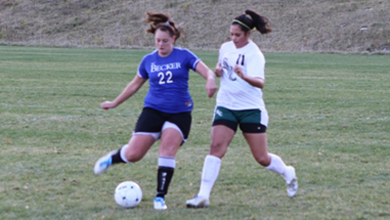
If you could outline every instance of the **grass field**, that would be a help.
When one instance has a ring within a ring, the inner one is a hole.
[[[236,136],[223,160],[221,172],[211,195],[211,205],[208,209],[194,210],[185,208],[185,201],[198,191],[203,160],[208,151],[210,126],[215,99],[208,99],[204,89],[205,81],[195,73],[191,73],[190,89],[194,99],[193,124],[189,140],[177,154],[177,167],[167,198],[168,211],[154,211],[152,204],[156,189],[157,145],[153,147],[143,160],[135,164],[115,166],[102,176],[94,176],[93,165],[98,158],[109,151],[118,148],[130,138],[148,86],[144,86],[135,96],[117,108],[106,112],[99,108],[101,102],[115,98],[133,77],[139,62],[148,51],[134,50],[117,50],[7,47],[1,46],[0,52],[0,219],[390,219],[390,73],[390,56],[322,54],[267,53],[265,100],[270,116],[270,125],[268,131],[269,151],[280,155],[286,163],[296,166],[300,187],[296,198],[287,198],[284,180],[256,164],[240,132]],[[134,209],[123,209],[116,205],[113,199],[113,192],[118,183],[125,180],[133,180],[139,182],[144,194],[143,201]],[[217,51],[194,51],[212,68],[217,60]]]

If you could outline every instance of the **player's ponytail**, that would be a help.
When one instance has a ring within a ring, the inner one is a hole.
[[[160,29],[160,30],[170,32],[168,33],[172,36],[176,36],[176,41],[180,36],[181,29],[176,27],[169,14],[147,12],[146,15],[147,16],[145,20],[144,21],[149,24],[149,28],[146,31],[149,33],[155,34],[156,31]]]
[[[248,14],[252,19],[254,27],[261,33],[264,34],[270,33],[272,30],[271,25],[270,27],[269,21],[266,17],[262,16],[261,16],[255,12],[251,10],[247,10],[246,9],[245,14]]]
[[[238,16],[233,20],[232,24],[238,24],[245,33],[255,28],[261,33],[264,34],[270,33],[272,30],[271,25],[270,27],[269,21],[266,17],[262,16],[251,10],[247,10],[246,9],[245,14]],[[248,18],[247,14],[248,15],[250,16]]]

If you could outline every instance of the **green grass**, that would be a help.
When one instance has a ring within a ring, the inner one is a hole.
[[[138,50],[117,50],[7,47],[1,46],[0,54],[0,219],[375,219],[390,219],[389,203],[390,187],[390,85],[390,56],[318,54],[266,53],[266,86],[264,90],[264,97],[270,116],[270,123],[268,131],[269,151],[280,155],[286,163],[295,166],[299,179],[300,189],[295,199],[287,198],[283,179],[256,164],[240,132],[236,136],[223,160],[221,172],[212,193],[210,208],[199,210],[185,209],[185,201],[198,191],[203,160],[208,151],[210,128],[215,99],[208,99],[204,89],[205,81],[197,74],[191,72],[190,89],[194,99],[193,124],[189,140],[177,154],[177,167],[167,199],[169,210],[161,212],[153,211],[152,202],[155,193],[158,144],[154,146],[143,160],[135,164],[115,166],[102,176],[94,176],[92,168],[96,160],[105,153],[126,143],[130,137],[147,91],[147,84],[132,98],[117,108],[106,112],[99,108],[101,102],[115,98],[133,77],[139,62],[148,51]],[[134,209],[123,209],[116,205],[113,199],[113,192],[118,183],[125,180],[133,180],[139,182],[144,194],[143,201]],[[209,66],[214,67],[217,57],[217,51],[195,51]]]

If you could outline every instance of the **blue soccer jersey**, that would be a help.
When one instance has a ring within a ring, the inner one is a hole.
[[[166,57],[159,56],[157,50],[145,56],[142,60],[138,68],[138,75],[143,78],[149,79],[149,90],[144,101],[144,107],[149,107],[167,113],[176,113],[192,111],[193,107],[193,102],[188,89],[189,71],[190,69],[195,70],[197,64],[200,60],[197,56],[188,50],[176,47],[174,47],[172,52]]]

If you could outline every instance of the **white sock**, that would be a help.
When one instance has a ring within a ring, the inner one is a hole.
[[[198,195],[204,197],[208,199],[210,196],[211,191],[214,184],[219,174],[219,172],[221,165],[221,159],[217,157],[211,155],[207,155],[204,161],[204,166],[203,166],[201,183],[200,188]]]
[[[132,163],[126,158],[125,153],[126,151],[129,146],[128,144],[124,145],[120,150],[120,156],[123,161],[127,163]]]
[[[270,165],[265,168],[273,172],[283,176],[283,178],[287,181],[291,179],[288,174],[290,173],[285,171],[287,170],[287,168],[286,164],[283,161],[279,156],[271,153],[268,153],[268,154],[271,158],[271,160]]]
[[[176,162],[174,157],[165,157],[159,156],[158,160],[158,164],[159,168],[160,166],[164,167],[175,168]]]

